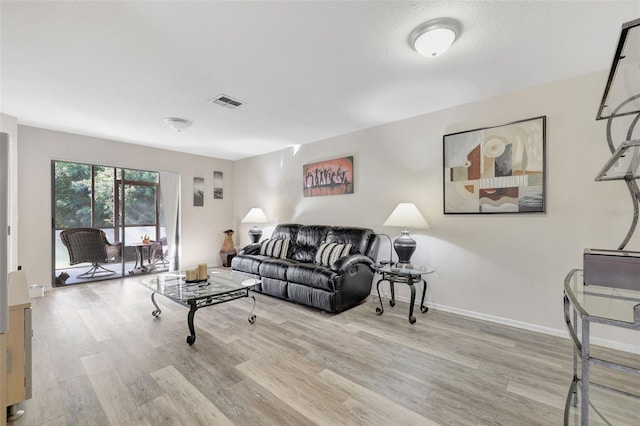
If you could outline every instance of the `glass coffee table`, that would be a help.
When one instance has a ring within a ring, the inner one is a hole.
[[[194,324],[194,317],[197,310],[204,307],[211,306],[245,297],[251,297],[253,301],[253,306],[248,318],[249,323],[255,323],[256,317],[253,313],[255,306],[255,297],[248,292],[261,281],[254,276],[236,271],[212,268],[208,270],[208,279],[192,282],[186,281],[185,272],[173,272],[161,274],[141,280],[143,284],[152,291],[151,300],[155,308],[152,314],[157,319],[162,312],[155,300],[155,295],[160,294],[175,302],[190,308],[187,318],[190,334],[185,341],[192,346],[196,339]]]

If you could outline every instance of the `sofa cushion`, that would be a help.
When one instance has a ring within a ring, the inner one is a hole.
[[[264,293],[277,297],[284,299],[288,298],[287,294],[288,284],[286,281],[263,277],[261,281],[260,289]]]
[[[318,248],[322,242],[326,240],[327,235],[331,228],[328,226],[312,226],[301,226],[298,230],[294,246],[292,250],[290,258],[302,262],[313,263]]]
[[[259,275],[259,268],[261,263],[265,260],[270,259],[269,257],[261,255],[244,255],[242,256],[237,256],[233,257],[232,262],[232,269],[252,274]]]
[[[326,239],[326,243],[352,244],[353,248],[353,253],[363,254],[368,255],[371,241],[375,239],[375,234],[371,229],[351,227],[342,227],[336,226],[331,229],[328,234]]]
[[[316,254],[315,259],[315,263],[324,266],[330,266],[337,260],[342,257],[348,256],[351,253],[352,245],[350,244],[326,243],[326,242],[320,245]]]
[[[275,258],[280,258],[284,259],[287,258],[288,253],[291,239],[287,238],[285,239],[270,239],[264,240],[261,244],[260,255],[263,255]]]
[[[339,297],[339,293],[326,291],[319,289],[293,283],[289,283],[287,290],[288,299],[301,304],[318,308],[328,312],[336,312],[338,303],[336,299]]]
[[[297,262],[285,259],[267,258],[260,263],[259,269],[259,273],[261,277],[275,278],[276,279],[285,281],[287,276],[287,269]]]
[[[312,263],[296,263],[287,268],[287,281],[290,283],[297,283],[305,286],[317,288],[329,291],[335,291],[336,287],[335,283],[339,278],[338,274],[330,270],[329,268]]]
[[[292,242],[296,241],[297,234],[302,225],[296,224],[279,224],[274,229],[270,238],[273,239],[284,239],[289,238]]]

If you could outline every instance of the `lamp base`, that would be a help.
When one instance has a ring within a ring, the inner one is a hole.
[[[395,266],[396,268],[409,269],[414,268],[410,261],[411,257],[415,251],[417,246],[416,242],[409,234],[409,230],[405,230],[401,232],[401,236],[395,239],[393,245],[395,251],[398,257],[398,261]]]
[[[251,243],[257,243],[259,242],[262,235],[262,230],[260,230],[255,224],[248,232]]]

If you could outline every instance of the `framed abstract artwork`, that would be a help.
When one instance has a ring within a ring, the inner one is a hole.
[[[498,126],[443,135],[444,191],[444,214],[545,213],[545,196],[546,174],[545,170],[546,148],[546,115]]]
[[[303,165],[303,193],[305,197],[351,194],[354,192],[353,156],[340,158]]]

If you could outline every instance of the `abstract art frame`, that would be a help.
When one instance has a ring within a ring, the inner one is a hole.
[[[541,213],[546,212],[546,115],[496,126],[443,135],[443,209],[445,214]]]
[[[304,197],[324,196],[335,195],[353,194],[354,190],[353,156],[339,158],[303,165],[303,191]]]

